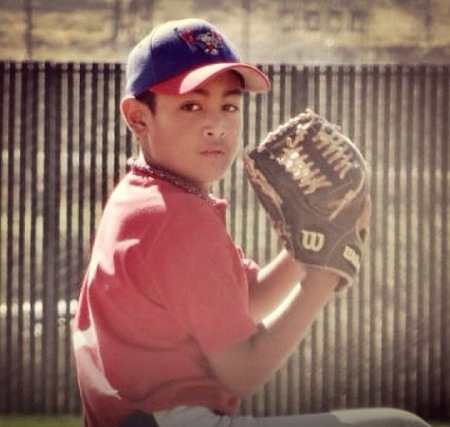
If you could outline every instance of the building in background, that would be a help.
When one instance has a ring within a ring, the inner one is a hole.
[[[413,63],[420,62],[447,63],[450,59],[450,34],[447,23],[450,17],[450,2],[443,0],[311,0],[292,1],[282,0],[279,9],[280,23],[278,31],[279,36],[277,53],[279,57],[295,58],[294,62],[319,63]]]
[[[0,59],[14,60],[95,61],[121,62],[131,46],[155,25],[166,20],[194,16],[208,19],[223,29],[234,40],[248,61],[261,63],[330,64],[419,63],[448,63],[450,59],[450,33],[447,28],[450,17],[450,0],[188,0],[181,2],[177,0],[57,0],[2,0],[0,7]]]

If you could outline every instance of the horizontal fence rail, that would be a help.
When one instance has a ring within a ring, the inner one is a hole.
[[[274,85],[271,93],[244,97],[243,147],[254,147],[268,131],[308,106],[337,124],[361,149],[370,167],[373,210],[370,246],[358,284],[329,304],[292,357],[264,388],[243,402],[242,413],[266,415],[314,412],[348,407],[385,405],[406,408],[428,418],[450,419],[450,390],[449,201],[449,66],[420,66],[320,67],[262,66]],[[70,343],[70,324],[76,307],[80,281],[85,268],[93,236],[106,199],[124,173],[127,159],[138,151],[120,117],[118,108],[124,84],[123,66],[116,64],[72,64],[0,62],[0,215],[0,413],[79,413],[80,407]],[[279,244],[242,173],[242,165],[239,157],[225,178],[213,187],[215,193],[230,200],[228,219],[230,233],[248,254],[264,265],[279,249]]]

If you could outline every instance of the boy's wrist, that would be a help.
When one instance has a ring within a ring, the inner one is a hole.
[[[341,279],[339,275],[329,270],[322,268],[301,264],[304,272],[304,279],[302,282],[302,288],[317,287],[332,289],[334,291],[338,285]]]

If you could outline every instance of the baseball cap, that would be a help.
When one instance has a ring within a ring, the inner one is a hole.
[[[135,96],[148,90],[158,93],[172,95],[179,95],[188,93],[215,76],[227,70],[234,70],[242,76],[245,90],[256,92],[266,92],[270,87],[269,79],[263,72],[253,65],[241,61],[236,50],[223,34],[213,25],[203,19],[183,19],[166,22],[154,28],[152,32],[133,48],[128,57],[126,73],[126,96]]]

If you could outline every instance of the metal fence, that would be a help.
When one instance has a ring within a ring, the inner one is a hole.
[[[450,419],[450,392],[449,187],[449,66],[318,67],[264,66],[274,85],[270,94],[245,97],[243,145],[254,146],[271,128],[308,106],[335,122],[360,146],[371,168],[374,208],[370,248],[359,283],[328,305],[296,352],[263,390],[243,402],[242,412],[260,415],[319,411],[345,407],[387,405],[410,409],[426,417]],[[80,406],[70,345],[70,323],[96,225],[107,196],[124,172],[127,158],[137,152],[117,110],[123,86],[123,67],[116,64],[66,64],[1,62],[0,67],[0,138],[1,148],[0,195],[0,275],[0,413],[78,413]],[[239,158],[228,174],[213,190],[232,201],[228,216],[230,233],[248,254],[264,264],[278,249],[278,243],[243,176]]]

